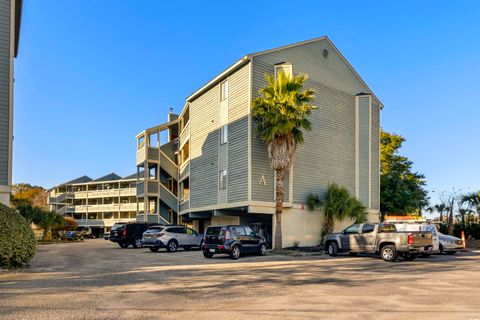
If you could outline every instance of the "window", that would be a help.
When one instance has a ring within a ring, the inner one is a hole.
[[[228,80],[226,80],[220,84],[220,101],[224,101],[224,100],[228,99],[229,91]]]
[[[231,227],[231,228],[233,235],[237,236],[242,235],[246,235],[245,229],[242,227]]]
[[[145,136],[143,135],[139,137],[138,140],[138,150],[142,149],[144,147],[145,143]]]
[[[362,232],[363,234],[368,233],[370,233],[374,231],[374,225],[369,224],[365,224],[364,226],[363,224]]]
[[[286,75],[288,76],[292,76],[293,73],[291,64],[279,64],[274,66],[275,76],[275,78],[277,78],[279,73],[282,72]]]
[[[227,170],[221,170],[219,176],[219,189],[222,190],[226,189],[227,187]]]
[[[355,224],[351,226],[346,229],[345,229],[343,233],[346,234],[357,234],[359,230],[359,225],[357,224]]]
[[[187,227],[186,231],[188,235],[197,235],[197,232],[192,229],[188,228]]]
[[[221,144],[223,144],[227,143],[228,139],[228,125],[223,125],[220,130],[220,134]]]
[[[392,232],[396,232],[397,230],[396,226],[393,224],[381,224],[378,229],[378,233]]]
[[[248,226],[246,226],[244,227],[246,234],[246,235],[251,236],[255,236],[255,232]]]

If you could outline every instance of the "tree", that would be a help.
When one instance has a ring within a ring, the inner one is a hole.
[[[32,205],[30,206],[40,207],[46,210],[48,206],[47,203],[48,193],[43,187],[37,186],[33,186],[27,183],[20,183],[12,185],[12,192],[11,205],[14,207]]]
[[[480,219],[480,191],[478,192],[474,192],[461,195],[460,200],[461,204],[466,204],[471,210],[475,210]]]
[[[49,211],[38,207],[34,207],[30,205],[25,205],[17,207],[18,212],[24,217],[27,222],[32,223],[40,227],[44,230],[43,239],[46,240],[51,240],[51,233],[52,229],[62,227],[64,223],[64,218],[59,214],[53,211]]]
[[[411,213],[420,213],[421,209],[428,205],[428,197],[425,188],[426,183],[424,175],[416,172],[412,171],[413,162],[406,157],[399,154],[399,150],[406,139],[399,135],[389,133],[382,130],[380,142],[381,179],[380,218],[382,222],[386,214],[394,214],[399,215]]]
[[[439,195],[439,199],[440,197],[441,204],[444,204],[447,215],[447,226],[448,234],[452,236],[453,236],[454,230],[454,212],[456,207],[460,203],[459,198],[459,191],[453,187],[451,191],[442,191]]]
[[[311,124],[308,117],[316,107],[310,104],[314,97],[314,91],[310,89],[303,89],[303,84],[308,79],[307,75],[290,76],[280,71],[277,79],[272,75],[266,75],[267,85],[259,91],[260,95],[252,104],[252,114],[256,124],[256,130],[266,145],[271,166],[276,174],[276,200],[275,215],[276,219],[275,242],[275,249],[282,249],[282,241],[281,216],[283,207],[284,191],[284,185],[283,181],[285,172],[290,168],[297,146],[303,142],[303,130],[311,130]]]
[[[368,214],[365,206],[357,199],[351,196],[346,188],[334,184],[330,184],[327,189],[327,190],[324,200],[319,195],[311,194],[308,198],[307,205],[310,210],[317,208],[322,209],[324,217],[321,235],[322,239],[324,238],[326,234],[333,232],[336,220],[341,221],[347,219],[351,219],[355,221],[355,223],[361,223],[367,221],[367,216]]]

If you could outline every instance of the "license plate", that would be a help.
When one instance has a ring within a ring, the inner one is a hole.
[[[211,252],[215,253],[215,249],[209,249],[209,252]]]

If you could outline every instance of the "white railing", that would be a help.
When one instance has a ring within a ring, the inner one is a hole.
[[[136,163],[137,165],[144,162],[145,161],[146,153],[146,148],[144,147],[138,150],[137,149],[136,159]]]
[[[92,212],[113,211],[113,212],[120,211],[136,211],[137,209],[137,203],[117,203],[113,204],[109,204],[87,205],[76,205],[74,211],[79,213],[84,212]],[[139,206],[139,210],[143,210],[144,208],[144,203],[140,203]]]

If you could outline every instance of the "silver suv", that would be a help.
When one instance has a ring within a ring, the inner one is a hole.
[[[175,252],[180,247],[187,251],[194,247],[201,247],[203,243],[203,235],[192,229],[182,226],[151,226],[148,230],[143,233],[143,246],[149,248],[152,252],[156,252],[161,248],[166,248],[168,252]]]

